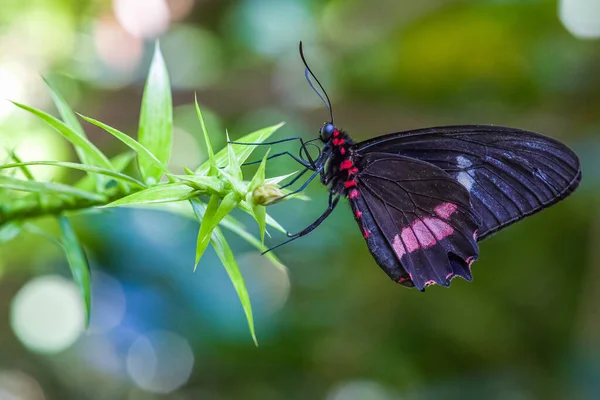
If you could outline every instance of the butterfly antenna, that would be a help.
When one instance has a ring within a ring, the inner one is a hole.
[[[302,60],[305,66],[305,76],[310,86],[324,103],[328,109],[330,113],[331,122],[333,125],[334,121],[330,100],[323,86],[309,67],[306,60],[303,52],[302,41],[300,41],[299,46],[299,52]],[[325,96],[325,99],[315,87],[312,82],[310,76],[315,80]]]

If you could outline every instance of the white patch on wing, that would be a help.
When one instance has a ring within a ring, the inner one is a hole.
[[[468,171],[463,171],[458,173],[457,178],[458,182],[464,186],[468,191],[470,191],[475,181]],[[461,155],[456,157],[457,164],[458,168],[466,169],[472,165],[472,161]]]
[[[457,176],[457,178],[458,182],[462,185],[470,192],[472,187],[475,182],[472,176],[470,176],[468,172],[459,172]]]
[[[461,155],[462,156],[457,156],[456,161],[457,159],[457,164],[459,168],[467,168],[471,166],[472,164],[470,160],[465,157]]]

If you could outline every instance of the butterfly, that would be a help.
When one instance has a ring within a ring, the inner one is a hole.
[[[289,138],[264,144],[270,145],[298,139],[301,145],[298,157],[286,151],[270,157],[289,155],[305,167],[287,186],[293,184],[308,171],[313,171],[309,179],[293,194],[302,191],[317,175],[329,191],[329,204],[324,213],[311,225],[274,248],[310,233],[328,217],[342,198],[347,198],[358,226],[375,261],[390,278],[399,284],[421,290],[430,285],[449,286],[452,279],[459,276],[468,281],[472,280],[471,265],[479,256],[478,242],[498,231],[565,198],[576,189],[581,179],[580,163],[575,153],[562,143],[534,132],[498,126],[476,125],[434,127],[394,133],[357,143],[344,131],[335,125],[330,101],[323,87],[306,63],[300,42],[300,54],[306,68],[305,73],[308,82],[330,110],[330,120],[321,127],[318,138],[306,141],[301,138]],[[311,157],[308,147],[316,143],[320,142],[318,157]],[[310,77],[316,81],[324,94],[324,99],[312,83]]]

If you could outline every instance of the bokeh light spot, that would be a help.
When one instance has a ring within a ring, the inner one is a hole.
[[[126,298],[121,284],[118,280],[107,274],[100,272],[95,272],[92,283],[92,298],[94,310],[92,314],[90,329],[91,333],[106,333],[119,325],[123,319],[126,308]]]
[[[360,381],[355,381],[345,382],[337,386],[331,391],[327,397],[327,400],[362,400],[366,399],[373,400],[387,400],[391,398],[386,389],[380,384],[373,381],[362,380]]]
[[[44,394],[40,385],[34,378],[18,370],[0,370],[0,400],[44,400],[45,398]]]
[[[562,22],[568,31],[575,36],[581,38],[596,38],[600,37],[600,1],[596,0],[561,0],[559,8],[559,16]]]
[[[35,278],[23,286],[13,299],[11,306],[11,326],[17,337],[25,346],[34,351],[44,353],[57,353],[71,346],[77,339],[84,329],[85,318],[83,306],[79,292],[75,284],[71,281],[59,276],[48,275]]]
[[[113,0],[113,7],[116,18],[126,31],[135,36],[141,38],[154,38],[167,30],[170,23],[170,10],[165,0],[146,0],[142,1],[136,0]]]
[[[137,338],[130,347],[126,360],[128,373],[137,386],[147,391],[158,393],[170,393],[185,384],[189,378],[194,364],[194,357],[191,347],[184,338],[172,332],[158,331]]]
[[[94,31],[94,44],[99,57],[107,66],[116,70],[125,72],[134,70],[140,62],[143,54],[143,44],[141,40],[125,31],[113,18],[101,18],[96,23]]]

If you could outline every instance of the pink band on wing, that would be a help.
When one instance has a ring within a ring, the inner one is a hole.
[[[443,219],[448,220],[452,214],[456,211],[457,207],[455,204],[446,202],[439,205],[434,208],[434,211],[439,217]]]

